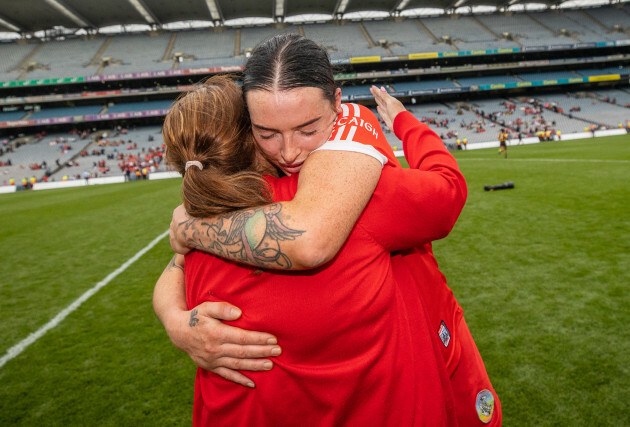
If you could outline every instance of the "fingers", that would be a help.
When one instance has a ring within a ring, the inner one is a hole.
[[[379,88],[372,86],[370,90],[374,97],[377,104],[377,110],[379,114],[385,122],[389,129],[393,131],[393,123],[396,116],[401,112],[406,111],[406,109],[402,103],[397,99],[391,96],[383,86]]]
[[[274,365],[272,361],[267,359],[247,359],[231,358],[225,357],[217,360],[217,365],[230,369],[242,371],[268,371],[272,369]]]
[[[255,386],[254,382],[250,379],[244,375],[237,371],[230,369],[221,367],[211,370],[215,373],[228,380],[233,382],[247,387],[254,388]]]
[[[200,304],[196,307],[200,315],[204,315],[216,319],[225,320],[229,320],[229,321],[238,319],[241,315],[241,310],[237,307],[233,305],[226,302],[215,302],[207,301]]]
[[[214,331],[220,342],[242,345],[276,345],[277,341],[276,337],[268,333],[245,330],[228,325],[222,324],[217,324]],[[241,315],[240,309],[226,302],[205,302],[196,307],[199,315],[221,320],[237,320]],[[258,357],[256,356],[245,356],[248,357]]]
[[[264,361],[259,358],[279,356],[282,352],[281,348],[276,345],[239,345],[226,343],[222,345],[222,352],[225,358],[232,358],[247,364],[247,367],[242,367],[235,365],[228,366],[234,369],[261,370],[266,370],[263,364]],[[249,360],[247,359],[255,359],[256,360]]]

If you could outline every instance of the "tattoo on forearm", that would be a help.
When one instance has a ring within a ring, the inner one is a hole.
[[[189,325],[191,327],[195,327],[199,321],[199,318],[195,317],[198,313],[198,311],[197,309],[193,309],[190,314],[190,318]]]
[[[170,270],[174,268],[180,269],[183,273],[184,272],[184,268],[175,263],[176,256],[175,254],[169,263],[168,268]]]
[[[256,265],[267,268],[276,268],[289,269],[293,265],[289,256],[282,251],[281,241],[293,240],[305,232],[301,230],[294,230],[283,224],[281,216],[282,205],[278,203],[253,209],[243,210],[221,215],[210,221],[197,218],[189,218],[179,224],[186,245],[224,258]]]

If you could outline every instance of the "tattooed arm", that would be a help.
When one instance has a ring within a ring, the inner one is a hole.
[[[156,284],[153,297],[154,310],[166,329],[168,336],[176,347],[187,353],[198,366],[211,371],[227,379],[242,385],[253,387],[254,383],[244,375],[236,370],[262,371],[271,369],[273,363],[267,359],[259,359],[281,354],[275,336],[266,333],[244,330],[224,324],[220,320],[235,320],[242,314],[238,308],[223,302],[205,302],[189,311],[186,304],[184,278],[184,256],[176,255],[170,261]]]
[[[275,269],[302,269],[315,267],[329,261],[338,252],[370,198],[380,176],[381,165],[378,160],[360,153],[333,151],[317,151],[311,155],[304,165],[299,177],[298,190],[293,200],[234,212],[210,218],[193,218],[187,215],[182,205],[174,211],[171,226],[171,244],[176,252],[184,253],[191,247],[219,256],[252,265]]]
[[[188,216],[182,204],[176,209],[173,217],[181,231],[181,235],[186,246],[208,252],[224,258],[268,268],[291,269],[293,264],[289,256],[283,252],[282,241],[293,240],[302,235],[305,231],[290,229],[283,223],[282,204],[276,203],[267,206],[237,211],[212,218],[201,219]],[[184,220],[175,219],[183,216]]]

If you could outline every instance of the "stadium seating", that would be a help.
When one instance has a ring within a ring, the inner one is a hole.
[[[19,44],[14,42],[5,42],[0,44],[0,57],[2,57],[2,61],[0,61],[0,81],[8,81],[15,80],[20,76],[21,72],[17,69],[24,60],[27,59],[29,53],[36,48],[37,43],[32,42]]]
[[[327,49],[331,60],[335,61],[347,59],[353,56],[359,57],[366,56],[382,56],[386,55],[386,51],[380,47],[371,48],[368,42],[361,31],[357,23],[349,22],[344,25],[327,24],[319,24],[303,25],[304,35],[318,43]],[[350,39],[353,43],[349,43]]]
[[[0,81],[29,80],[183,69],[243,65],[250,50],[260,41],[282,32],[300,33],[324,46],[334,63],[349,63],[351,58],[371,56],[386,57],[418,53],[449,56],[477,54],[480,50],[540,47],[627,39],[629,7],[625,4],[574,10],[554,10],[466,15],[448,14],[433,16],[393,19],[308,23],[273,26],[216,27],[175,31],[89,36],[57,40],[9,42],[0,43]],[[464,99],[425,102],[421,93],[457,92],[472,87],[531,82],[540,82],[619,74],[625,80],[630,73],[630,67],[597,65],[587,69],[588,60],[583,67],[566,71],[545,71],[542,67],[534,72],[513,68],[501,74],[500,68],[465,73],[449,74],[414,74],[412,69],[395,69],[383,84],[393,92],[414,97],[408,107],[419,119],[427,122],[452,149],[457,138],[467,138],[469,146],[495,140],[499,128],[520,129],[524,136],[535,135],[535,131],[546,126],[565,133],[580,132],[591,126],[615,128],[629,120],[630,91],[626,86],[604,89],[590,89],[589,93],[535,94],[510,98],[496,98],[492,91],[487,94],[493,98],[468,100]],[[82,168],[92,168],[95,162],[104,163],[109,174],[121,174],[119,157],[142,156],[163,144],[159,126],[109,130],[100,145],[91,145],[78,161]],[[0,113],[0,122],[82,116],[90,114],[110,114],[169,109],[173,100],[125,102],[125,98],[104,98],[100,105],[50,108],[43,102],[32,109],[14,111],[13,104]],[[19,166],[1,167],[0,173],[11,171],[15,179],[27,171],[30,164],[66,162],[89,144],[90,139],[71,142],[72,150],[62,151],[54,140],[69,137],[65,133],[39,138],[34,138],[11,153],[0,156],[2,162],[9,158]],[[370,99],[370,79],[340,81],[344,101]],[[393,134],[385,132],[391,145],[400,148],[400,143]]]
[[[506,75],[504,76],[496,76],[476,77],[472,77],[456,78],[456,81],[462,86],[474,86],[494,84],[511,83],[515,83],[519,81],[516,77]]]
[[[440,80],[431,79],[429,80],[406,82],[395,82],[390,85],[395,91],[400,92],[419,90],[425,89],[446,88],[452,88],[457,86],[453,82],[444,79]]]
[[[630,74],[630,68],[626,67],[608,67],[606,68],[582,69],[576,70],[576,73],[585,76],[601,75],[614,74],[626,75]]]
[[[9,112],[1,112],[0,115],[0,122],[18,120],[25,116],[26,113],[23,111],[13,111]]]
[[[244,62],[244,57],[234,57],[236,33],[236,29],[225,29],[222,31],[198,30],[185,31],[177,32],[175,42],[172,50],[172,54],[179,53],[183,54],[184,60],[180,63],[179,68],[194,68],[227,65],[242,65]]]
[[[402,55],[410,53],[425,52],[430,52],[453,51],[453,47],[442,43],[437,45],[424,30],[418,25],[418,21],[410,19],[393,24],[391,21],[368,21],[363,24],[375,43],[377,43],[381,40],[386,40],[392,54],[397,55]]]
[[[518,76],[521,79],[525,81],[547,81],[561,79],[566,79],[575,78],[580,76],[570,71],[559,71],[557,72],[548,72],[526,73],[519,73]]]
[[[565,95],[545,95],[538,98],[543,102],[552,103],[562,107],[564,111],[572,115],[573,117],[582,119],[601,126],[614,127],[619,123],[623,123],[630,118],[630,110],[621,106],[603,102],[593,96],[582,96],[576,95],[569,98]],[[579,111],[570,111],[575,107],[579,108]]]
[[[45,68],[32,70],[25,75],[23,79],[46,79],[52,76],[57,77],[72,77],[93,75],[98,70],[98,66],[88,66],[105,39],[101,37],[100,38],[89,40],[75,39],[59,41],[48,41],[42,44],[41,47],[31,59],[33,61],[46,67]]]
[[[495,33],[500,35],[509,34],[514,38],[517,43],[523,46],[540,46],[557,44],[560,42],[552,30],[546,28],[537,22],[527,14],[511,14],[509,15],[495,14],[489,15],[481,15],[476,18]],[[561,41],[560,43],[567,43]]]
[[[80,140],[75,135],[71,135],[67,133],[60,133],[56,134],[50,134],[42,138],[32,138],[27,142],[14,149],[14,151],[5,153],[0,159],[3,163],[11,160],[12,166],[0,166],[0,172],[3,181],[13,178],[17,183],[23,178],[29,179],[33,176],[40,180],[45,174],[47,169],[53,172],[57,167],[57,160],[61,166],[65,164],[73,157],[77,155],[86,145],[90,143],[90,140]],[[80,173],[77,166],[72,166],[67,169],[62,169],[62,175],[68,173],[68,170],[72,170],[76,173]],[[45,161],[46,167],[35,169],[31,169],[31,165],[42,165]]]
[[[104,107],[97,105],[95,106],[67,107],[63,108],[48,108],[33,112],[33,114],[29,116],[29,119],[43,119],[57,117],[61,117],[78,116],[90,114],[98,114]]]
[[[134,102],[129,103],[123,102],[112,106],[107,109],[104,113],[114,113],[136,111],[145,111],[163,109],[169,109],[172,104],[172,100],[162,100],[158,101]]]

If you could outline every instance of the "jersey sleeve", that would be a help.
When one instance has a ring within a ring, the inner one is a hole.
[[[329,140],[315,151],[322,150],[328,150],[349,151],[362,153],[375,158],[380,161],[382,165],[399,166],[400,165],[384,135],[377,117],[366,107],[355,104],[341,104],[342,111],[337,118],[333,131]]]
[[[404,152],[411,169],[393,168],[384,169],[377,187],[368,207],[370,213],[362,217],[361,226],[386,248],[391,251],[400,250],[418,246],[445,237],[450,232],[463,208],[467,195],[466,182],[457,165],[456,161],[448,151],[439,137],[426,125],[420,122],[409,112],[399,113],[394,122],[395,134],[403,141]]]

